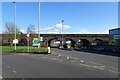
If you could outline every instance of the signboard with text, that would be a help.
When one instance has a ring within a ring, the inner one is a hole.
[[[114,39],[120,39],[120,35],[114,35]]]
[[[40,46],[40,40],[38,38],[34,38],[33,41],[33,46]]]
[[[26,36],[26,40],[29,41],[30,39],[30,34],[27,34]]]
[[[43,37],[41,35],[40,39],[41,43],[43,41]]]
[[[14,39],[13,42],[13,44],[18,44],[18,39]]]

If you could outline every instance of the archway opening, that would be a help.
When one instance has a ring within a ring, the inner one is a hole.
[[[73,49],[76,42],[72,39],[70,38],[66,38],[66,41],[69,41],[70,39],[71,43],[71,47],[73,47]]]
[[[100,45],[98,44],[105,42],[103,40],[99,39],[95,39],[94,41],[93,39],[92,45]]]
[[[84,47],[88,47],[90,45],[90,41],[89,41],[86,39],[80,39],[82,43],[83,48]]]
[[[59,41],[58,38],[53,38],[48,41],[48,46],[52,48],[54,48],[59,47],[60,43],[60,39]]]
[[[88,47],[90,45],[90,41],[89,41],[86,39],[79,39],[77,42],[77,47],[79,48],[84,47]]]

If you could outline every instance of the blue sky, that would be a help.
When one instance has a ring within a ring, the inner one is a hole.
[[[108,33],[108,30],[111,29],[118,27],[118,3],[116,2],[41,2],[40,11],[40,27],[41,33],[46,33],[44,34],[51,33],[61,33],[61,21],[64,20],[64,33],[68,33],[75,34],[75,33],[80,34],[101,34]],[[38,3],[36,2],[17,2],[16,5],[17,8],[16,21],[17,26],[25,33],[28,26],[31,24],[35,25],[35,26],[37,30],[38,24]],[[14,4],[11,2],[3,2],[2,5],[2,26],[4,31],[4,29],[5,23],[8,22],[14,23]]]

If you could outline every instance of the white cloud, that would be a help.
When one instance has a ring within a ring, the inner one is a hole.
[[[65,32],[72,27],[68,26],[70,25],[65,25],[64,23],[63,29],[63,33],[66,34],[109,34],[109,30],[112,29],[118,28],[116,27],[115,27],[108,29],[105,30],[100,32],[92,31],[90,31],[86,29],[80,29],[79,32]],[[41,30],[42,33],[51,34],[61,34],[62,30],[62,23],[58,23],[60,24],[57,24],[53,27],[47,27]]]
[[[42,34],[43,33],[52,34],[50,33],[55,34],[60,34],[62,30],[62,23],[58,23],[60,24],[57,24],[53,27],[47,27],[43,29],[41,29]],[[63,27],[63,31],[65,34],[65,30],[66,31],[71,28],[70,27],[69,25],[65,25],[64,23]]]
[[[102,32],[91,32],[86,29],[81,29],[78,33],[78,34],[109,34],[109,30],[106,30]],[[74,32],[75,33],[75,32]],[[77,33],[77,32],[76,33]]]
[[[21,32],[24,33],[25,33],[25,30],[20,29]]]
[[[40,2],[119,2],[119,0],[40,0]],[[38,0],[16,0],[16,2],[38,2]],[[12,2],[14,0],[2,0],[2,2]]]
[[[54,28],[54,27],[47,27],[45,28],[40,30],[40,31],[45,32],[52,32],[50,31],[54,32],[57,32],[59,30]]]
[[[111,29],[119,28],[120,27],[114,26],[110,28],[109,27],[109,31]]]
[[[46,34],[61,34],[59,32],[55,32],[50,31],[46,32]]]
[[[58,23],[60,24],[56,24],[55,27],[57,29],[62,29],[62,23]],[[63,25],[63,29],[66,30],[67,30],[71,27],[68,25]]]

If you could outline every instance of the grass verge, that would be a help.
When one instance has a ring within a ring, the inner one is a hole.
[[[0,46],[0,52],[5,53],[14,53],[12,52],[21,53],[28,53],[41,52],[47,52],[47,51],[46,47],[39,47],[41,48],[31,46],[30,45],[29,50],[27,46],[17,46],[16,48],[16,52],[14,46]]]

